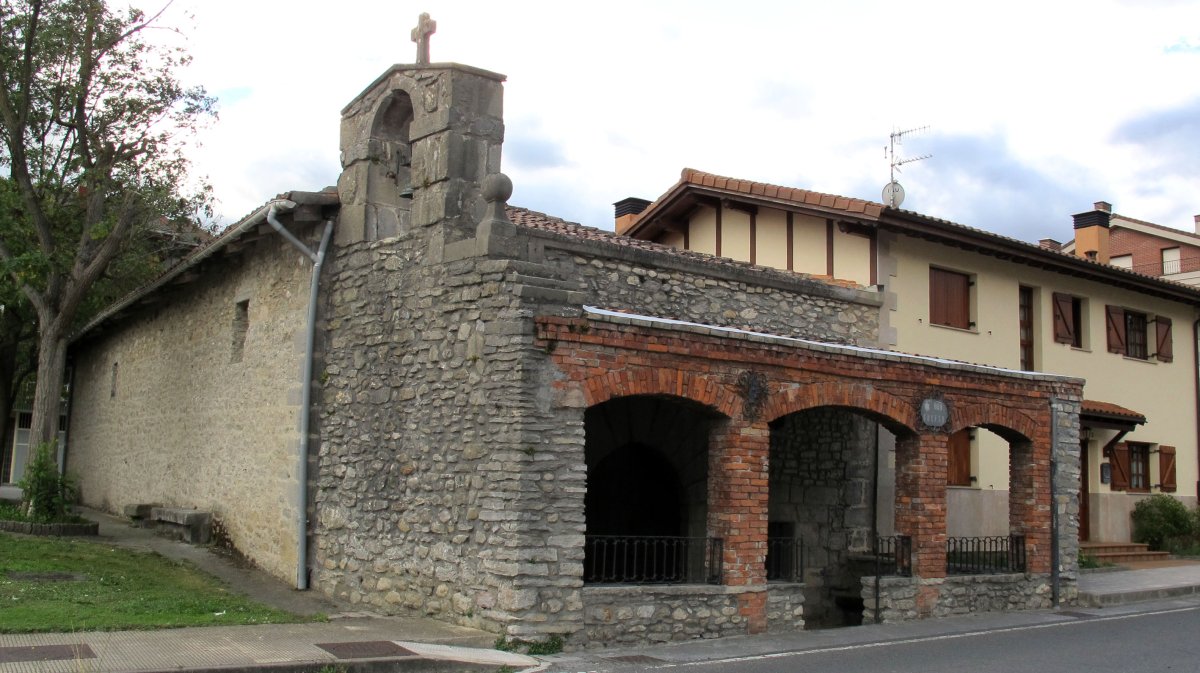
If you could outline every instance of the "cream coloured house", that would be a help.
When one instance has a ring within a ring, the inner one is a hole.
[[[864,201],[684,170],[680,181],[653,203],[631,198],[617,204],[617,233],[872,289],[884,295],[879,345],[895,350],[1020,370],[1065,374],[1086,379],[1081,424],[1079,519],[1081,540],[1128,541],[1131,534],[1129,512],[1147,493],[1170,493],[1195,507],[1197,492],[1197,364],[1194,343],[1200,291],[1089,259],[918,214]],[[947,530],[952,537],[1008,534],[1009,443],[981,426],[950,437]],[[1106,238],[1107,214],[1097,210],[1075,216],[1076,242]],[[878,516],[884,534],[891,516]],[[880,508],[890,507],[890,497],[879,497]],[[882,471],[891,458],[881,449]]]

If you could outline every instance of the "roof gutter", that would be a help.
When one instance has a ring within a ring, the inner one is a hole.
[[[278,213],[293,210],[297,205],[294,201],[280,199],[270,203],[265,215],[266,221],[286,240],[305,255],[313,264],[307,313],[305,354],[302,369],[302,389],[298,445],[295,470],[297,483],[296,492],[297,519],[296,526],[296,556],[297,560],[295,586],[299,590],[306,590],[308,586],[307,557],[308,547],[308,464],[311,411],[311,399],[313,384],[313,368],[316,328],[316,317],[320,276],[333,228],[333,219],[327,219],[318,249],[314,252],[281,224],[277,219]]]
[[[1118,287],[1200,307],[1200,293],[1194,288],[1171,281],[1167,281],[1045,249],[1019,240],[985,232],[910,211],[887,208],[877,222],[880,228],[915,237],[923,237],[940,243],[977,251],[981,254],[1045,269],[1058,273],[1102,280]]]

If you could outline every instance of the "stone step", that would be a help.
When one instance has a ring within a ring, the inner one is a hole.
[[[1122,542],[1084,542],[1080,544],[1080,550],[1090,554],[1111,553],[1134,553],[1148,551],[1149,545],[1144,543]]]
[[[1146,551],[1144,552],[1130,552],[1126,553],[1118,552],[1091,554],[1092,557],[1103,563],[1111,563],[1118,564],[1132,562],[1157,561],[1166,560],[1170,558],[1169,552],[1155,551]]]

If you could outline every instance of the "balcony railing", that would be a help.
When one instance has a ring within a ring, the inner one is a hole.
[[[722,574],[723,542],[721,538],[692,537],[588,535],[585,539],[584,582],[594,584],[670,584],[698,583],[720,584]]]
[[[1025,536],[1020,535],[976,537],[952,537],[947,539],[947,575],[993,574],[1025,572],[1026,568]]]
[[[876,565],[876,576],[897,576],[910,577],[912,573],[912,540],[911,536],[897,535],[895,536],[882,536],[877,538],[874,553]]]
[[[768,581],[793,582],[803,582],[804,564],[804,554],[803,541],[798,538],[768,538],[766,560],[766,577]]]

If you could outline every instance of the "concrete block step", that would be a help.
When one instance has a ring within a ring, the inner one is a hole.
[[[1144,551],[1142,552],[1111,552],[1107,553],[1091,554],[1094,558],[1102,563],[1111,563],[1118,564],[1122,563],[1167,560],[1170,556],[1169,552],[1153,551]]]

